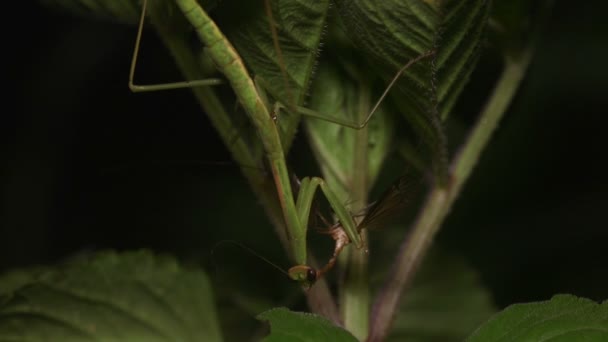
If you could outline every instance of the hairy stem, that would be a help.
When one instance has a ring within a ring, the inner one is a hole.
[[[488,143],[492,134],[512,100],[522,80],[531,58],[532,52],[530,47],[517,57],[507,58],[503,72],[471,133],[452,163],[449,185],[444,187],[437,185],[432,189],[413,227],[401,246],[392,270],[390,277],[374,303],[370,335],[367,341],[381,341],[386,337],[399,303],[402,294],[411,281],[419,265],[426,253],[433,239],[447,215],[478,160],[484,148]]]

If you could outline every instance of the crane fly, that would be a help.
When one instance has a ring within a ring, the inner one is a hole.
[[[396,219],[408,203],[407,198],[407,188],[410,183],[408,176],[404,175],[396,180],[380,197],[377,201],[369,205],[365,212],[365,216],[356,227],[356,234],[360,234],[363,229],[374,230],[384,227]],[[306,275],[306,280],[309,287],[334,267],[338,257],[344,248],[352,242],[348,232],[339,221],[330,226],[326,232],[335,241],[335,245],[333,254],[327,263],[319,269],[315,269],[307,265],[296,265],[289,269],[288,273],[292,274],[296,272]]]

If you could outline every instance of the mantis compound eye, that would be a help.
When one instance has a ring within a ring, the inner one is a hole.
[[[306,277],[307,280],[311,285],[316,282],[317,278],[317,271],[312,268],[309,268],[307,272]]]

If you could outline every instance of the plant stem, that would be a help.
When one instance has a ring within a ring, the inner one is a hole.
[[[522,80],[532,55],[532,49],[528,48],[521,54],[516,57],[507,58],[503,72],[471,133],[452,163],[450,181],[446,187],[435,185],[428,197],[413,228],[401,245],[399,252],[389,279],[375,301],[372,313],[371,330],[367,341],[382,341],[387,335],[402,294],[411,281],[419,265],[426,253],[432,241],[477,162],[483,149],[488,143],[492,134],[512,100]]]
[[[368,283],[368,255],[364,251],[351,247],[346,251],[349,253],[344,282],[341,291],[341,310],[345,328],[351,332],[357,338],[362,340],[367,336],[369,329],[369,315],[370,299]],[[363,209],[367,202],[369,186],[368,181],[369,162],[368,158],[369,152],[368,127],[356,131],[356,136],[354,149],[355,153],[353,164],[353,177],[349,189],[354,206],[352,210],[357,212]],[[357,117],[358,122],[363,121],[368,114],[371,106],[369,89],[364,82],[359,82],[360,93]],[[360,231],[362,238],[366,241],[365,231]]]

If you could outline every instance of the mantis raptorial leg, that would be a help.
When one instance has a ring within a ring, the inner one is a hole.
[[[304,190],[314,192],[314,187],[320,186],[339,220],[329,228],[327,233],[332,236],[335,242],[335,246],[333,254],[325,266],[317,270],[305,265],[296,265],[289,270],[289,275],[306,275],[308,282],[313,281],[318,279],[330,270],[335,264],[339,255],[346,246],[352,243],[358,248],[365,247],[360,235],[361,229],[369,229],[380,228],[384,226],[400,212],[407,203],[406,189],[408,182],[408,178],[404,175],[397,179],[389,189],[385,191],[378,201],[371,204],[366,210],[364,218],[356,225],[353,219],[332,191],[327,186],[323,180],[319,178],[313,178],[301,184],[312,188]],[[303,214],[308,214],[308,212],[303,212]]]

